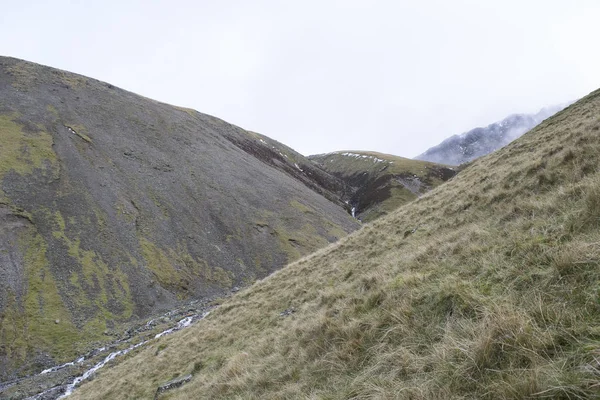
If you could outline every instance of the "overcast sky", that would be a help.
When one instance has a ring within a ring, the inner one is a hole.
[[[3,1],[0,17],[0,53],[87,75],[161,101],[192,108],[279,140],[306,155],[337,150],[374,150],[412,158],[449,136],[497,121],[512,113],[535,112],[542,107],[576,99],[600,87],[600,0],[574,0],[332,1],[126,1]]]

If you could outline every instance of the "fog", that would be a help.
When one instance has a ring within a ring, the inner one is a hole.
[[[371,150],[413,157],[450,136],[495,122],[513,113],[534,113],[543,107],[577,99],[600,86],[600,53],[596,51],[600,28],[600,4],[596,1],[373,1],[312,1],[292,2],[270,1],[108,1],[96,2],[56,1],[5,2],[0,19],[0,53],[87,75],[158,100],[195,109],[281,141],[306,155],[337,150]]]

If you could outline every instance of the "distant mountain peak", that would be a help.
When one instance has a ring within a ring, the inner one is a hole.
[[[479,127],[463,133],[452,136],[416,157],[414,159],[434,162],[449,165],[460,165],[490,153],[506,145],[536,126],[546,119],[565,108],[573,102],[569,102],[543,108],[535,114],[512,114],[501,120],[484,127]]]

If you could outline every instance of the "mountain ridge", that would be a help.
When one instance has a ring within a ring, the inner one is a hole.
[[[477,158],[490,153],[506,145],[523,134],[574,102],[568,102],[562,104],[543,108],[535,114],[512,114],[501,120],[484,127],[478,127],[460,134],[454,135],[444,140],[439,144],[430,148],[414,159],[423,160],[449,165],[458,165],[469,162]]]

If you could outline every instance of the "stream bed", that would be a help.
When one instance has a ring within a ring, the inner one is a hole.
[[[127,330],[120,338],[78,357],[72,361],[47,368],[36,374],[6,382],[0,382],[0,399],[54,400],[67,398],[84,381],[94,376],[95,373],[113,360],[125,355],[134,350],[149,344],[164,336],[186,328],[207,316],[214,307],[211,300],[195,301],[144,322]]]

